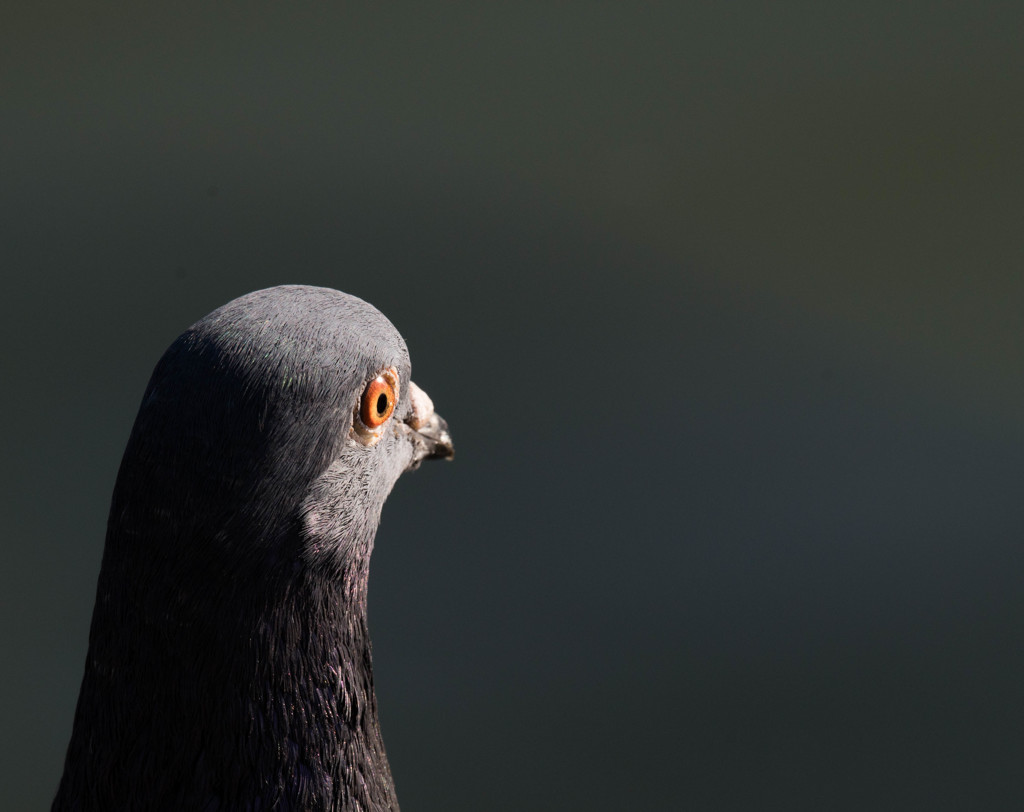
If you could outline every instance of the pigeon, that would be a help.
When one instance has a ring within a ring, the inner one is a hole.
[[[403,337],[380,311],[354,296],[324,288],[289,285],[254,292],[233,300],[191,326],[166,351],[152,374],[124,453],[113,494],[84,672],[63,774],[52,810],[92,810],[398,810],[398,804],[378,720],[367,620],[367,571],[383,504],[400,475],[427,460],[454,456],[448,426],[410,376],[410,359]]]

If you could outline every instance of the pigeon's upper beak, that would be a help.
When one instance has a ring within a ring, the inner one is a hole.
[[[446,421],[435,412],[432,402],[428,395],[413,382],[409,383],[409,391],[412,410],[404,425],[408,426],[409,438],[414,447],[413,459],[409,467],[414,470],[425,459],[453,459],[454,449]]]

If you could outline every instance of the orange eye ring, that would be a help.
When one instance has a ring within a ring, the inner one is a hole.
[[[393,384],[382,375],[370,381],[362,397],[360,408],[360,417],[364,425],[371,430],[379,427],[384,424],[393,413],[396,403],[396,394]]]

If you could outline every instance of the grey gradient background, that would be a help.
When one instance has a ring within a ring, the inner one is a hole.
[[[1024,755],[1024,598],[1022,594],[1024,283],[1024,6],[1019,3],[387,4],[168,5],[165,9],[63,2],[6,10],[0,30],[0,243],[4,438],[0,777],[6,809],[45,809],[58,779],[77,695],[111,488],[140,397],[155,361],[182,328],[232,297],[271,284],[301,282],[339,287],[377,304],[407,337],[415,376],[451,423],[459,456],[402,479],[387,506],[372,565],[370,611],[384,733],[405,810],[1020,809]]]

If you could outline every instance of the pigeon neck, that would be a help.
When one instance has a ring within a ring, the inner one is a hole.
[[[86,668],[64,775],[53,810],[72,808],[75,798],[94,797],[100,808],[123,808],[143,799],[153,809],[215,808],[281,808],[398,810],[378,721],[366,611],[367,557],[329,574],[303,569],[271,586],[255,601],[228,587],[218,592],[208,583],[205,596],[189,592],[200,604],[177,604],[181,614],[169,614],[167,599],[150,593],[133,602],[138,611],[122,614],[117,608],[130,602],[110,595],[108,584],[123,585],[125,579],[102,572]]]
[[[284,783],[292,783],[297,794],[318,785],[325,798],[341,796],[359,804],[352,809],[397,809],[391,775],[380,731],[373,681],[371,650],[366,617],[366,561],[344,573],[340,582],[325,582],[311,573],[281,606],[274,607],[260,625],[254,652],[259,666],[249,699],[248,715],[268,730],[270,742],[289,741],[291,753],[267,753]]]

